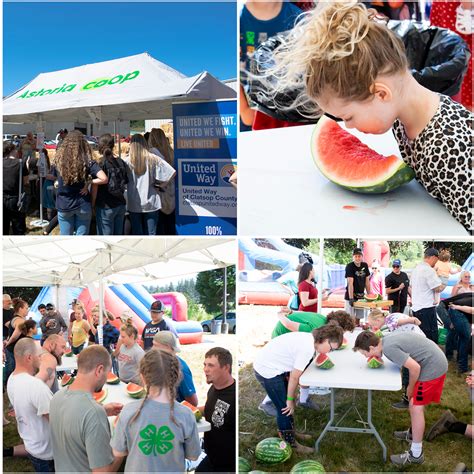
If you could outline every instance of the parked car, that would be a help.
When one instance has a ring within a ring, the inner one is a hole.
[[[236,326],[236,313],[234,312],[228,312],[227,315],[226,320],[229,325],[229,333],[235,334]],[[213,319],[204,321],[201,322],[202,327],[204,332],[210,332],[211,330],[212,321],[215,320],[219,321],[223,321],[223,314],[222,314],[215,316]]]

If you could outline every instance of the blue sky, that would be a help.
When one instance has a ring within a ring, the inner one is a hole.
[[[3,4],[3,96],[9,95],[34,78],[37,74],[147,52],[155,58],[188,76],[207,70],[220,79],[236,78],[237,30],[236,5],[229,2],[190,2],[178,2],[138,3],[22,3],[15,2]]]

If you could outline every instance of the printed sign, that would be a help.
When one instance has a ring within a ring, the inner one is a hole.
[[[176,211],[177,233],[181,235],[236,235],[237,201],[236,189],[229,183],[229,179],[236,170],[237,142],[237,119],[236,100],[224,100],[220,101],[180,104],[173,104],[174,146],[177,174]]]

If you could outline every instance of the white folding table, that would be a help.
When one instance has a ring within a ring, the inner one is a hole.
[[[105,384],[104,387],[107,391],[107,395],[105,399],[102,403],[104,404],[111,403],[119,403],[125,405],[132,402],[138,400],[131,397],[126,393],[126,384],[122,382],[118,384]],[[211,424],[203,418],[197,423],[199,433],[203,433],[211,430]],[[115,416],[109,418],[111,426],[115,420]]]
[[[360,194],[349,191],[332,183],[320,173],[313,161],[311,150],[312,136],[315,124],[242,133],[239,137],[239,169],[238,174],[239,196],[239,234],[248,236],[269,235],[283,235],[290,237],[299,237],[303,235],[317,235],[321,237],[332,237],[341,234],[361,235],[374,238],[383,235],[394,237],[418,236],[422,237],[439,235],[439,229],[443,229],[443,234],[458,237],[465,237],[469,234],[441,203],[429,195],[422,185],[414,180],[387,194]],[[356,136],[383,155],[400,154],[392,132],[381,135],[366,135],[351,129]]]
[[[71,372],[75,370],[77,370],[77,357],[78,356],[74,355],[68,357],[63,355],[62,358],[62,364],[57,366],[56,369],[57,372]]]
[[[348,342],[348,347],[342,350],[334,351],[328,354],[335,366],[328,370],[320,369],[313,363],[306,369],[300,379],[300,385],[326,387],[330,389],[330,419],[315,443],[315,450],[319,451],[319,445],[328,431],[369,434],[373,434],[382,448],[383,458],[386,462],[387,454],[387,449],[384,443],[372,421],[372,390],[393,391],[401,390],[401,381],[400,368],[384,357],[384,367],[377,369],[368,369],[366,359],[360,353],[356,353],[351,349],[360,330],[344,334]],[[348,410],[343,414],[339,420],[335,419],[335,388],[361,390],[366,390],[368,394],[367,405],[367,420],[363,420],[354,400]],[[348,413],[354,409],[362,422],[368,426],[367,428],[357,428],[341,426],[342,422]]]

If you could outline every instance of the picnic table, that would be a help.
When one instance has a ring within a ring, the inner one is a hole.
[[[356,329],[353,333],[348,333],[344,335],[348,342],[348,347],[342,350],[330,352],[330,357],[336,366],[328,370],[321,370],[313,363],[305,370],[300,379],[300,385],[310,386],[325,387],[330,389],[330,418],[328,422],[315,443],[315,451],[319,450],[320,443],[328,432],[344,432],[374,435],[381,447],[384,461],[387,457],[387,449],[384,443],[372,421],[372,390],[393,391],[401,390],[401,381],[400,368],[384,357],[384,366],[378,369],[369,369],[365,359],[362,355],[351,351],[360,329]],[[336,389],[354,389],[352,404],[336,422],[336,408],[335,393]],[[355,402],[355,390],[362,390],[367,391],[367,420],[362,417]],[[359,418],[358,422],[364,425],[364,428],[357,428],[340,425],[351,410],[356,412]]]

